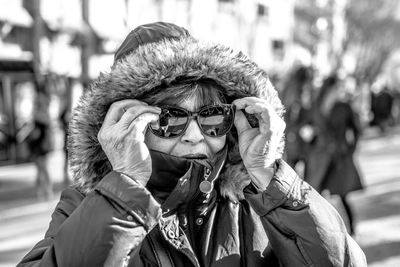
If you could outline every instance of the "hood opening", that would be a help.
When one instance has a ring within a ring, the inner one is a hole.
[[[283,116],[283,107],[276,91],[271,84],[266,73],[244,55],[224,46],[200,42],[189,36],[178,39],[163,40],[153,43],[147,43],[138,47],[133,51],[118,60],[110,71],[102,74],[85,91],[73,113],[69,129],[68,145],[69,163],[76,185],[83,193],[90,193],[99,181],[112,169],[98,141],[97,136],[109,107],[115,101],[125,99],[141,99],[144,95],[153,93],[157,90],[163,90],[164,86],[176,81],[180,82],[195,79],[210,79],[222,86],[228,103],[245,96],[255,96],[265,99],[276,110],[279,115]],[[242,172],[242,164],[237,145],[237,138],[228,134],[229,146],[227,163],[230,166],[239,165],[235,170]],[[234,179],[226,174],[227,184],[231,184],[230,188],[237,190]],[[243,172],[239,177],[246,177],[247,173]]]

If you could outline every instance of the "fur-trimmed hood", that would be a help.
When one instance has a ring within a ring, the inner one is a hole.
[[[275,109],[279,115],[283,116],[283,107],[276,91],[269,80],[267,74],[241,52],[237,53],[225,46],[200,42],[189,36],[178,39],[167,39],[154,43],[150,43],[140,46],[115,64],[109,72],[101,74],[89,87],[80,100],[73,113],[69,131],[68,146],[69,162],[76,185],[82,192],[87,193],[93,190],[95,186],[112,168],[98,141],[97,136],[108,109],[113,102],[127,98],[134,99],[144,94],[151,93],[153,89],[185,77],[213,79],[225,89],[225,94],[231,98],[240,98],[246,96],[256,96],[266,99]],[[226,172],[221,175],[221,194],[235,201],[243,197],[242,189],[249,183],[249,178],[244,166],[239,157],[237,146],[232,146],[228,152],[228,159],[226,164],[230,165]],[[283,150],[283,141],[280,149]]]

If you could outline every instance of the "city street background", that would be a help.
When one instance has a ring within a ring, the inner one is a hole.
[[[348,151],[350,162],[359,127],[364,131],[354,156],[365,186],[363,190],[350,193],[348,197],[355,214],[356,230],[354,237],[366,254],[369,266],[376,267],[400,266],[400,2],[396,0],[290,0],[280,1],[258,0],[0,0],[0,267],[15,265],[44,234],[61,191],[65,187],[64,174],[64,138],[72,112],[79,98],[102,72],[108,72],[113,64],[115,52],[127,34],[137,26],[158,21],[174,23],[185,28],[197,39],[226,45],[246,55],[268,74],[286,109],[286,157],[294,166],[299,159],[299,173],[314,153],[309,148]],[[347,104],[352,113],[346,121],[340,114],[332,116],[335,103]],[[337,197],[322,193],[344,216],[344,208]],[[344,178],[346,182],[357,179],[353,169],[351,175],[338,175],[333,181]],[[337,133],[342,127],[330,127],[332,121],[348,124],[345,132]],[[46,156],[51,183],[47,181],[43,163]],[[36,186],[36,169],[42,170],[39,180],[42,186]],[[332,160],[332,165],[340,166],[337,161],[344,159],[342,155]],[[335,132],[342,139],[330,139]],[[340,189],[347,190],[341,180]],[[327,139],[332,143],[315,142]]]
[[[400,128],[389,129],[383,136],[375,127],[366,130],[357,150],[356,159],[361,171],[366,188],[362,191],[353,193],[350,197],[351,203],[355,210],[357,225],[355,238],[365,252],[370,267],[396,267],[400,265]],[[35,167],[31,164],[26,164],[15,166],[0,167],[0,267],[14,266],[30,249],[35,243],[42,239],[50,221],[50,217],[59,197],[59,193],[62,188],[63,158],[63,150],[55,150],[49,158],[48,167],[57,192],[53,200],[49,201],[36,201],[34,186],[35,180]],[[331,202],[341,211],[341,205],[332,197]]]

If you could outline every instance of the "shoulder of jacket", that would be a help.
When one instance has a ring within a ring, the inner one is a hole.
[[[85,197],[85,195],[83,194],[77,189],[71,186],[62,191],[60,199],[56,207],[56,210],[59,210],[68,215],[70,214],[78,207]]]

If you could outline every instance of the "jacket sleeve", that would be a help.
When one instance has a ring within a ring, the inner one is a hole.
[[[272,249],[284,266],[367,266],[364,253],[355,241],[348,235],[344,222],[336,210],[306,182],[299,178],[292,168],[283,161],[279,159],[277,171],[269,184],[261,184],[253,185],[253,190],[246,190],[244,195],[261,219],[270,241]],[[263,188],[265,190],[257,190]]]
[[[72,189],[65,190],[52,216],[52,220],[44,238],[22,259],[18,266],[124,266],[125,262],[129,261],[129,255],[135,254],[139,249],[144,238],[156,224],[161,214],[160,206],[147,189],[139,183],[121,173],[111,172],[100,181],[93,192],[80,200],[76,198],[77,191]]]

